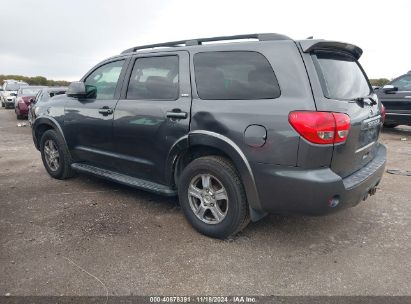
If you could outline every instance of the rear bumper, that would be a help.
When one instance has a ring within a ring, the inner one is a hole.
[[[326,168],[311,170],[306,170],[296,167],[285,167],[263,164],[253,164],[253,170],[255,179],[261,204],[263,211],[270,213],[294,213],[316,215],[320,215],[332,213],[345,208],[354,206],[367,197],[369,193],[373,194],[373,192],[380,181],[384,172],[386,161],[386,147],[380,144],[375,158],[365,166],[356,172],[346,178],[342,178],[335,173],[330,168]]]
[[[27,116],[28,114],[28,110],[27,106],[25,107],[21,107],[23,106],[18,105],[18,110],[19,114],[23,116]]]
[[[411,125],[411,113],[403,113],[387,112],[385,120],[385,123],[400,124]]]

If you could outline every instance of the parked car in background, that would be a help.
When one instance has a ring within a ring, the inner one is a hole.
[[[405,125],[411,125],[411,70],[408,73],[396,78],[383,87],[376,90],[377,95],[384,106],[385,107],[386,115],[384,126],[391,128],[395,127],[402,124]]]
[[[80,81],[71,83],[66,94],[54,97],[39,114],[33,124],[32,133],[35,146],[40,151],[43,163],[50,176],[57,179],[67,179],[76,171],[91,174],[137,188],[168,196],[178,195],[181,207],[187,219],[195,229],[208,236],[226,238],[235,234],[246,226],[251,218],[254,222],[269,213],[329,214],[355,205],[375,193],[383,174],[386,161],[386,147],[378,141],[382,123],[382,109],[358,60],[362,54],[362,49],[352,44],[318,39],[296,40],[280,34],[254,34],[226,37],[203,38],[133,47],[96,65]],[[217,43],[233,39],[234,43]],[[237,42],[241,39],[258,40]]]
[[[28,111],[28,118],[30,125],[36,119],[37,115],[40,110],[41,107],[46,106],[47,102],[53,97],[59,95],[65,94],[67,90],[67,87],[47,87],[40,90],[35,97],[31,100]]]
[[[16,100],[17,92],[21,86],[27,86],[29,85],[25,82],[13,80],[5,80],[3,84],[3,91],[1,95],[2,101],[2,106],[6,108],[14,108],[15,98]]]
[[[39,91],[46,87],[42,86],[26,86],[24,87],[20,87],[20,88],[17,93],[14,106],[17,119],[22,119],[27,117],[28,115],[28,111],[31,101],[33,101]]]

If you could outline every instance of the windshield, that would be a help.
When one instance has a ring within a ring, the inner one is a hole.
[[[34,96],[43,88],[22,88],[20,92],[23,95],[30,95]]]
[[[356,60],[348,55],[325,52],[318,52],[314,57],[315,66],[320,79],[321,84],[325,97],[332,99],[348,100],[369,95],[371,91],[367,78]]]
[[[15,91],[19,90],[19,89],[21,85],[20,83],[10,83],[6,85],[5,90],[8,91]]]

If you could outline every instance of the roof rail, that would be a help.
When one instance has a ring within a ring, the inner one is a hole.
[[[200,38],[184,40],[169,42],[154,44],[133,47],[126,50],[121,53],[122,54],[133,52],[144,49],[148,49],[160,47],[168,47],[189,46],[200,45],[204,42],[210,42],[230,40],[251,39],[258,39],[259,41],[282,40],[292,40],[287,36],[283,35],[274,33],[259,33],[257,34],[249,34],[229,36],[224,36],[204,38]]]

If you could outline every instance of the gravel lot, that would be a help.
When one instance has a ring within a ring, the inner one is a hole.
[[[221,241],[208,238],[195,232],[185,220],[175,199],[165,198],[83,175],[64,181],[50,178],[43,167],[39,153],[33,146],[30,127],[17,127],[14,111],[0,109],[0,294],[23,295],[107,295],[253,295],[411,295],[411,176],[390,175],[386,173],[376,195],[354,208],[326,217],[270,216],[257,223],[252,223],[235,240]],[[411,127],[399,127],[382,133],[382,142],[388,146],[389,158],[387,168],[411,170]]]

